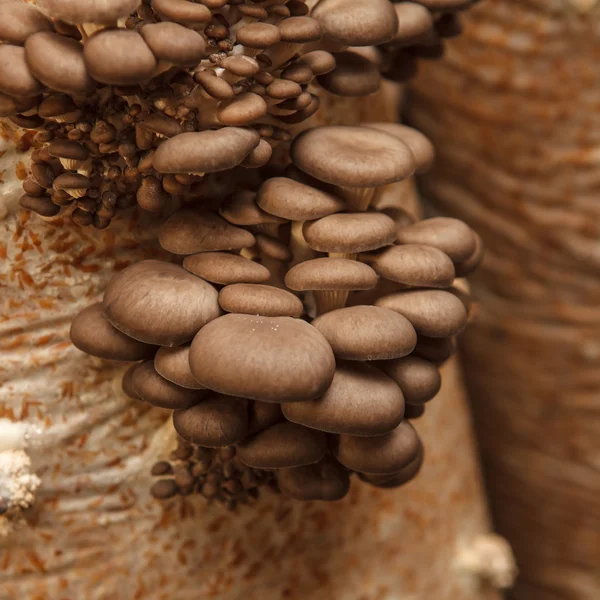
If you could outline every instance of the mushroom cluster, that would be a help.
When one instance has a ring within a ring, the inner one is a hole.
[[[323,0],[306,3],[302,0],[102,0],[38,0],[37,5],[10,0],[2,3],[0,38],[0,116],[29,131],[28,143],[33,148],[30,178],[25,181],[21,206],[45,218],[68,216],[76,225],[106,228],[119,210],[138,204],[145,210],[164,213],[186,204],[216,202],[238,182],[259,183],[263,177],[257,170],[269,162],[275,150],[292,139],[291,129],[318,111],[320,89],[342,96],[361,96],[377,91],[382,76],[401,81],[414,73],[415,58],[438,55],[442,38],[456,33],[456,11],[470,4],[470,0],[422,0],[393,4],[388,0]]]
[[[251,499],[261,484],[275,484],[283,493],[300,500],[338,500],[348,492],[351,473],[378,487],[400,486],[418,474],[424,451],[410,420],[419,417],[441,386],[439,367],[453,352],[455,336],[466,326],[469,308],[469,296],[454,285],[455,278],[470,274],[482,257],[480,238],[464,223],[444,216],[417,222],[398,209],[379,209],[389,186],[429,167],[434,157],[430,143],[418,132],[402,125],[376,124],[365,126],[323,126],[306,130],[291,142],[289,165],[254,188],[250,183],[211,206],[180,207],[158,228],[161,247],[172,254],[172,262],[147,260],[124,269],[110,281],[102,301],[80,312],[72,324],[71,339],[78,348],[101,358],[135,362],[125,374],[122,388],[131,397],[173,411],[173,425],[183,444],[171,463],[155,465],[153,494],[160,498],[196,492],[231,505]]]

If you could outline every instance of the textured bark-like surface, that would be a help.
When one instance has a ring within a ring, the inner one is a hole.
[[[598,434],[600,411],[600,313],[597,308],[600,297],[600,207],[598,203],[600,130],[599,105],[600,13],[596,2],[488,0],[465,16],[466,33],[450,45],[444,61],[424,67],[412,93],[410,119],[431,138],[438,150],[437,166],[422,184],[436,211],[463,218],[481,234],[488,249],[484,265],[475,279],[475,292],[481,302],[479,316],[463,338],[463,354],[497,527],[513,544],[522,575],[513,596],[521,600],[594,600],[600,597],[600,438]]]
[[[30,456],[41,483],[28,524],[0,540],[0,599],[55,600],[73,598],[84,600],[242,599],[431,600],[490,600],[498,597],[477,575],[459,565],[489,528],[468,414],[456,363],[446,366],[444,388],[417,425],[426,446],[426,464],[420,477],[405,488],[384,491],[354,481],[350,495],[341,503],[298,503],[266,491],[256,505],[230,512],[195,495],[162,504],[150,497],[150,467],[174,448],[174,434],[168,412],[126,398],[119,389],[123,366],[89,357],[75,349],[68,341],[69,320],[99,295],[114,272],[139,258],[157,254],[156,224],[134,212],[117,217],[108,230],[78,229],[61,220],[48,223],[16,209],[19,183],[14,176],[26,172],[26,157],[15,153],[9,140],[3,143],[0,167],[5,179],[0,188],[0,206],[5,209],[0,226],[0,284],[1,310],[0,418],[31,423]],[[324,101],[322,121],[356,122],[370,115],[377,120],[394,120],[396,104],[380,95],[358,102]],[[417,205],[410,182],[397,185],[398,203],[414,211]],[[15,171],[15,160],[24,161]]]

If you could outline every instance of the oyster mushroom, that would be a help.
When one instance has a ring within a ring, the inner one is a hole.
[[[220,313],[217,297],[217,291],[208,283],[192,275],[179,266],[161,261],[147,260],[131,266],[122,271],[111,280],[104,295],[103,306],[106,317],[118,329],[131,337],[147,343],[165,346],[177,346],[187,342],[208,322],[218,317]]]
[[[183,267],[191,273],[212,283],[226,286],[239,283],[263,283],[269,280],[270,274],[268,269],[262,265],[239,255],[222,252],[206,252],[184,257]]]
[[[401,390],[394,380],[371,365],[360,363],[343,363],[338,365],[331,385],[322,397],[309,401],[286,404],[282,405],[282,411],[287,420],[311,428],[330,433],[364,436],[377,436],[390,432],[401,423],[404,413],[404,398]]]
[[[55,139],[48,145],[47,150],[50,155],[59,159],[63,167],[68,170],[76,170],[82,167],[89,156],[89,151],[82,145],[73,141],[62,139]]]
[[[475,232],[473,232],[475,236],[475,248],[470,257],[462,261],[457,261],[455,264],[456,277],[465,277],[474,271],[479,265],[483,259],[484,253],[485,252],[483,242],[480,236]]]
[[[434,23],[432,14],[426,7],[421,4],[412,2],[401,2],[393,4],[396,12],[398,20],[398,28],[390,44],[395,47],[405,47],[422,41],[430,35],[434,27]]]
[[[378,277],[376,272],[365,264],[342,258],[319,258],[299,263],[292,267],[285,276],[285,283],[288,288],[295,291],[312,291],[319,315],[345,306],[350,291],[373,289],[377,285]]]
[[[91,181],[85,176],[75,173],[64,173],[53,180],[53,188],[56,190],[65,192],[74,198],[82,198],[91,186]]]
[[[317,42],[321,39],[323,32],[321,24],[315,19],[309,16],[294,16],[282,20],[277,25],[280,38],[280,43],[269,48],[264,54],[271,60],[273,70],[283,65],[296,54],[299,54],[304,46],[313,42]]]
[[[322,334],[306,322],[288,317],[261,317],[238,314],[228,314],[201,329],[194,339],[190,352],[190,366],[196,380],[206,387],[220,393],[268,402],[290,402],[313,399],[321,396],[331,383],[335,368],[335,360],[331,348]]]
[[[359,97],[368,95],[378,91],[381,83],[381,75],[378,66],[372,61],[356,52],[342,52],[334,54],[336,65],[333,70],[317,78],[318,83],[327,91],[338,96],[351,97]]]
[[[346,496],[350,487],[350,482],[348,471],[336,461],[329,457],[325,457],[319,463],[302,467],[277,470],[277,481],[280,491],[286,495],[297,500],[308,501],[318,500],[327,501],[337,501]]]
[[[58,215],[60,211],[60,207],[53,203],[50,197],[46,195],[38,196],[33,196],[26,194],[19,199],[19,207],[29,210],[37,214],[38,216],[48,218],[54,217]]]
[[[408,464],[397,472],[390,474],[376,474],[360,473],[359,476],[362,480],[376,487],[385,488],[391,488],[398,487],[407,483],[414,479],[421,469],[423,465],[424,457],[424,452],[422,446],[417,456]]]
[[[225,312],[274,317],[300,317],[303,312],[303,305],[299,298],[288,291],[267,285],[240,283],[226,286],[219,292],[219,302],[221,307]]]
[[[255,192],[247,190],[239,190],[233,194],[222,203],[219,209],[219,214],[231,224],[242,226],[253,226],[258,228],[262,231],[267,231],[277,236],[277,230],[280,225],[287,221],[264,211],[257,205]]]
[[[366,127],[354,126],[324,126],[305,131],[295,138],[290,150],[290,155],[294,164],[305,173],[323,182],[336,185],[340,193],[359,210],[367,210],[376,188],[387,184],[405,179],[415,171],[415,159],[408,146],[397,138],[389,134]]]
[[[2,18],[0,21],[0,40],[5,43],[23,46],[29,36],[41,31],[52,31],[52,23],[35,7],[30,4],[14,3],[10,3],[2,8]]]
[[[151,8],[165,20],[193,26],[204,24],[210,20],[212,14],[209,8],[203,4],[199,4],[186,0],[151,0]]]
[[[242,463],[250,467],[264,469],[278,469],[305,466],[319,462],[325,455],[327,450],[326,436],[321,432],[288,422],[283,422],[274,425],[253,436],[237,446],[237,456]]]
[[[315,76],[323,75],[333,70],[336,64],[335,56],[329,52],[322,50],[314,50],[305,54],[301,57],[301,62],[309,66]]]
[[[37,3],[39,7],[54,18],[68,23],[77,25],[98,23],[110,25],[116,23],[118,19],[129,16],[140,5],[140,0],[38,0]]]
[[[154,367],[154,361],[150,360],[136,366],[131,373],[131,386],[136,395],[142,400],[154,406],[173,410],[189,408],[202,401],[206,393],[204,390],[188,389],[177,385],[160,376]]]
[[[233,445],[240,442],[246,437],[248,430],[248,417],[247,400],[216,394],[210,394],[201,402],[190,408],[183,410],[176,410],[173,415],[173,424],[175,429],[182,438],[192,443],[213,448]]]
[[[431,362],[413,355],[394,360],[381,362],[377,366],[381,369],[396,382],[401,389],[404,395],[407,404],[415,405],[419,405],[429,401],[438,393],[441,388],[441,376],[439,370],[436,365]]]
[[[28,65],[26,59],[26,53],[24,47],[8,44],[0,44],[0,92],[15,97],[24,97],[37,96],[43,89],[39,81],[35,78]]]
[[[178,386],[189,389],[204,389],[204,387],[196,381],[191,372],[189,365],[189,354],[190,344],[186,344],[180,346],[159,348],[154,357],[154,369],[164,378]]]
[[[245,92],[235,96],[230,100],[226,100],[220,103],[217,109],[216,115],[219,122],[224,125],[235,126],[242,126],[247,125],[263,117],[267,114],[268,108],[266,102],[260,95],[250,92]]]
[[[74,346],[90,355],[105,359],[123,361],[137,361],[149,358],[156,352],[156,347],[136,340],[126,335],[112,326],[103,313],[102,303],[96,303],[79,312],[72,322],[69,335]]]
[[[414,352],[415,355],[430,361],[437,365],[439,365],[443,363],[456,353],[457,346],[455,337],[436,338],[419,335]]]
[[[270,427],[284,420],[280,405],[275,403],[255,401],[250,401],[248,409],[248,435],[252,435]]]
[[[69,96],[62,94],[54,94],[46,97],[41,101],[38,107],[38,114],[42,119],[55,121],[58,123],[73,123],[80,119],[82,115],[82,111]]]
[[[383,309],[378,306],[353,306],[332,311],[320,316],[313,320],[312,325],[322,333],[331,346],[336,357],[347,360],[359,361],[372,360],[384,360],[406,356],[412,352],[417,342],[417,336],[410,320],[391,310]]]

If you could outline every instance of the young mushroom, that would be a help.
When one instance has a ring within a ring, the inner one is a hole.
[[[401,486],[409,482],[416,477],[423,465],[424,457],[424,452],[422,446],[419,452],[415,458],[408,464],[397,472],[389,474],[379,474],[359,473],[359,477],[364,481],[376,487],[385,488],[393,488]]]
[[[191,273],[214,284],[227,286],[240,283],[252,283],[256,284],[263,283],[269,280],[270,274],[268,269],[262,265],[239,255],[222,252],[205,252],[185,257],[183,267]]]
[[[190,367],[196,380],[206,387],[220,393],[262,401],[282,403],[313,399],[321,396],[331,383],[335,369],[335,360],[331,348],[321,333],[304,321],[287,317],[262,317],[238,314],[227,314],[202,328],[195,337],[190,352]]]
[[[287,420],[311,428],[330,433],[364,436],[377,436],[390,432],[401,423],[404,413],[404,398],[401,390],[394,380],[372,366],[362,363],[343,363],[338,365],[331,385],[322,397],[309,401],[286,404],[282,405],[282,411]]]
[[[327,91],[338,96],[349,97],[361,97],[377,92],[381,84],[381,74],[377,65],[367,58],[355,52],[339,52],[334,54],[336,65],[333,70],[317,78],[318,83]]]
[[[67,170],[76,170],[80,169],[89,157],[89,151],[82,145],[74,141],[62,139],[54,139],[48,145],[47,150],[50,155],[59,159],[63,167]]]
[[[407,404],[418,405],[428,402],[441,390],[441,376],[439,370],[435,364],[422,358],[412,355],[394,360],[381,362],[377,366],[395,381],[401,389]]]
[[[26,61],[26,53],[24,47],[8,44],[0,44],[0,92],[10,96],[19,97],[17,98],[36,96],[43,90],[42,86],[32,73]]]
[[[204,389],[204,387],[195,380],[191,371],[189,364],[189,356],[190,344],[180,345],[182,346],[168,347],[164,346],[158,349],[154,358],[154,367],[159,375],[178,386],[189,389]]]
[[[40,31],[52,31],[52,24],[36,7],[30,4],[24,4],[16,2],[12,2],[2,7],[2,18],[0,21],[0,40],[5,43],[23,46],[28,37]]]
[[[225,286],[219,293],[219,304],[225,312],[274,317],[300,317],[303,312],[303,304],[297,296],[283,289],[267,285],[240,283]]]

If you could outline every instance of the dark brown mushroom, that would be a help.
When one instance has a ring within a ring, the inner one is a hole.
[[[408,404],[417,405],[430,401],[439,391],[441,387],[441,376],[437,366],[433,363],[417,356],[408,356],[403,358],[379,363],[377,366],[390,376],[400,387]]]
[[[186,344],[181,346],[159,348],[154,358],[154,366],[157,372],[163,377],[169,381],[181,387],[189,389],[204,389],[204,387],[196,381],[191,372],[189,365],[189,353],[190,345]]]
[[[337,501],[346,496],[350,487],[350,482],[348,471],[336,461],[329,457],[325,457],[319,463],[302,467],[278,470],[277,475],[278,486],[281,492],[288,496],[297,500],[308,501],[320,500],[325,501]]]
[[[183,267],[191,273],[212,283],[226,286],[239,283],[263,283],[269,280],[270,274],[267,268],[260,264],[238,255],[221,252],[205,252],[185,257]]]
[[[379,90],[381,79],[380,70],[374,62],[356,52],[341,52],[335,54],[336,67],[331,71],[318,77],[318,82],[324,89],[333,94],[346,97],[359,97],[369,95]]]

